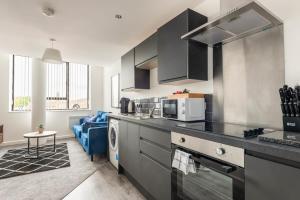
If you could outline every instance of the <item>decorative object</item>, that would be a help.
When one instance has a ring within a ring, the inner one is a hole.
[[[114,108],[120,108],[120,74],[116,74],[111,77],[111,107]]]
[[[52,44],[52,47],[50,48],[46,48],[45,52],[44,53],[42,58],[43,62],[56,64],[60,64],[63,63],[61,53],[58,49],[54,49],[53,46],[53,44],[56,40],[52,38],[50,40]]]
[[[41,134],[42,132],[43,134],[44,128],[43,124],[40,124],[38,128],[38,132]]]
[[[62,168],[65,167],[69,167],[70,165],[68,150],[66,143],[56,144],[56,148],[57,154],[50,156],[45,159],[43,157],[36,159],[28,159],[24,158],[24,154],[27,153],[27,148],[15,149],[10,150],[0,158],[0,162],[2,166],[0,169],[0,179],[16,176],[45,171]],[[47,152],[48,150],[53,148],[52,145],[47,145],[39,148],[42,152]],[[34,151],[35,147],[30,148],[30,150]]]
[[[73,110],[79,110],[80,109],[80,105],[78,104],[74,104],[72,107]]]

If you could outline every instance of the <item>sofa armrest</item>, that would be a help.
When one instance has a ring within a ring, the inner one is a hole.
[[[80,118],[79,123],[81,125],[82,125],[84,121],[84,117],[82,118]]]
[[[89,148],[89,151],[93,153],[94,152],[102,151],[106,151],[107,147],[107,127],[93,127],[88,129]]]

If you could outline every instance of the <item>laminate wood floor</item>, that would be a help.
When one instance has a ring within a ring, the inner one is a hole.
[[[92,175],[65,197],[64,200],[86,200],[84,199],[93,200],[108,200],[106,199],[113,200],[146,200],[143,196],[128,180],[124,175],[118,175],[116,169],[108,162],[104,164]]]

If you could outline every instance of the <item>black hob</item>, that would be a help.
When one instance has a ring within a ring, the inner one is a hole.
[[[248,139],[249,138],[253,138],[263,134],[266,133],[273,131],[274,130],[265,130],[264,128],[260,128],[241,125],[235,124],[226,123],[206,122],[195,122],[197,123],[180,124],[176,126],[187,129],[195,130],[199,131],[212,133],[216,134],[220,134],[233,137],[244,138]]]
[[[300,148],[300,133],[296,132],[281,131],[278,131],[274,132],[262,135],[258,137],[259,139],[259,141],[268,142],[279,144],[280,144],[297,147]]]

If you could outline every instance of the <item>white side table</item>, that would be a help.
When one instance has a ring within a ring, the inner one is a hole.
[[[32,132],[24,134],[24,138],[26,138],[28,139],[27,154],[24,156],[27,158],[40,158],[39,153],[39,138],[52,137],[54,138],[53,149],[52,154],[48,155],[50,154],[46,155],[48,156],[52,155],[56,153],[56,133],[58,132],[54,131],[45,131],[42,133],[36,132]],[[30,154],[30,139],[35,139],[37,140],[36,151],[36,155],[34,155],[34,156]]]

